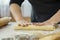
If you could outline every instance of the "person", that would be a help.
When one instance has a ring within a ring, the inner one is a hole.
[[[31,3],[33,11],[31,14],[31,21],[32,23],[36,23],[42,25],[42,24],[45,25],[53,25],[59,22],[60,22],[60,1],[58,0],[27,0]],[[10,10],[12,14],[16,21],[20,23],[21,25],[25,24],[25,26],[28,22],[25,20],[24,19],[22,15],[21,9],[21,5],[24,0],[11,0],[10,3]]]

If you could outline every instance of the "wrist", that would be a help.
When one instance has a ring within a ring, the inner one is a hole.
[[[24,18],[23,20],[16,21],[17,23],[21,23],[25,22]]]
[[[58,22],[59,21],[51,20],[46,21],[51,24],[57,24]]]

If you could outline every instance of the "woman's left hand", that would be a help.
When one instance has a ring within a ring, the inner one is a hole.
[[[53,27],[56,23],[57,25],[57,22],[48,20],[46,21],[41,23],[41,24],[46,25],[53,25]]]
[[[57,24],[53,21],[48,21],[50,20],[47,21],[40,23],[41,22],[37,23],[33,23],[33,25],[41,26],[48,25],[53,25]]]

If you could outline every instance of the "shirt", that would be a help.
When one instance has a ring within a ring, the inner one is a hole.
[[[46,21],[51,18],[55,13],[56,15],[56,13],[60,8],[60,1],[58,0],[29,0],[29,1],[31,4],[33,9],[33,13],[31,13],[31,21],[34,22],[42,22]],[[15,3],[19,5],[20,7],[21,5],[24,0],[11,0],[10,3],[10,4]]]

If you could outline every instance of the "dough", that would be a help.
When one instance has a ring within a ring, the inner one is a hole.
[[[55,26],[50,25],[42,26],[30,25],[25,27],[21,26],[15,26],[14,29],[17,30],[55,30]]]
[[[16,35],[15,38],[17,40],[29,40],[29,38],[30,38],[28,34],[23,34],[19,35]]]
[[[29,40],[39,40],[41,38],[45,37],[45,35],[40,33],[35,32],[35,34],[34,32],[31,36],[31,39]]]

